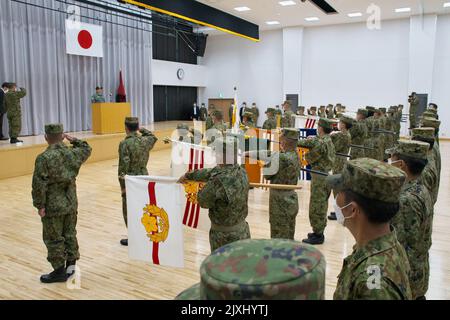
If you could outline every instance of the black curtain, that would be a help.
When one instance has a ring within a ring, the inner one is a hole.
[[[153,86],[154,106],[154,116],[155,122],[161,121],[184,120],[191,120],[193,112],[193,103],[197,101],[197,88],[195,87],[160,86]]]

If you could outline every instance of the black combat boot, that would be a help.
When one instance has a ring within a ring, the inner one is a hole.
[[[325,239],[323,234],[310,233],[309,235],[308,233],[308,237],[307,239],[303,239],[302,242],[313,245],[319,245],[324,243],[324,239]]]
[[[328,215],[328,220],[332,220],[333,221],[337,220],[336,214],[335,212],[331,212],[329,216]]]
[[[128,246],[128,239],[122,239],[121,241],[120,239],[120,244],[124,246]]]
[[[68,260],[66,263],[66,273],[68,278],[75,274],[75,270],[76,260]]]
[[[10,141],[11,144],[14,144],[19,142],[20,141],[16,138],[11,138]]]
[[[62,282],[66,282],[67,279],[66,268],[63,266],[55,270],[48,274],[45,274],[40,277],[40,281],[43,283],[51,283]]]

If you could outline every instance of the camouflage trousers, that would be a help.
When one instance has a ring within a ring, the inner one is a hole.
[[[410,281],[412,296],[414,300],[425,295],[428,289],[429,271],[429,261],[428,257],[429,257],[428,253],[419,259],[415,259],[412,261],[410,261],[411,269],[409,277]]]
[[[123,193],[122,196],[122,209],[124,221],[126,226],[127,226],[127,206],[126,193]]]
[[[20,135],[22,123],[21,114],[20,110],[17,112],[9,112],[8,111],[7,116],[9,127],[9,133],[10,139],[14,139],[18,137]]]
[[[330,196],[331,192],[330,188],[326,185],[325,181],[325,177],[320,176],[312,174],[310,196],[309,212],[309,216],[310,224],[314,233],[319,234],[323,234],[325,228],[327,224],[328,200]]]
[[[250,239],[251,237],[249,226],[247,222],[244,221],[236,225],[229,227],[213,225],[210,230],[209,235],[210,244],[211,252],[227,244],[237,241],[241,240]]]
[[[72,214],[61,215],[49,217],[45,216],[41,219],[43,226],[43,239],[48,251],[47,259],[55,270],[65,265],[66,261],[78,260],[80,257],[78,244],[76,235],[77,213],[70,213]]]
[[[271,189],[269,199],[269,219],[271,230],[271,238],[274,239],[278,238],[283,239],[290,239],[294,240],[296,222],[296,218],[299,210],[298,197],[296,191],[287,191]]]
[[[411,106],[410,109],[409,114],[410,128],[415,128],[417,127],[416,116],[417,111],[417,107],[413,106]]]

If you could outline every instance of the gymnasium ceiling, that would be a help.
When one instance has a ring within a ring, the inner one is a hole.
[[[270,30],[293,26],[317,26],[359,22],[366,21],[369,16],[367,9],[372,3],[376,4],[381,10],[381,19],[385,20],[407,18],[414,15],[434,13],[441,14],[450,14],[450,0],[327,0],[328,3],[338,11],[338,14],[327,15],[316,6],[308,0],[305,3],[300,0],[292,0],[297,4],[289,6],[282,6],[278,3],[283,0],[196,0],[198,1],[259,25],[261,30]],[[399,8],[411,8],[411,12],[396,13],[395,10]],[[233,8],[246,6],[252,10],[239,12]],[[352,13],[362,13],[361,17],[348,17]],[[304,21],[310,17],[318,17],[319,21]],[[218,34],[219,32],[210,30],[206,28],[205,32],[213,34]],[[280,24],[270,25],[266,24],[269,21],[276,21]],[[449,3],[449,7],[444,8],[444,3]]]

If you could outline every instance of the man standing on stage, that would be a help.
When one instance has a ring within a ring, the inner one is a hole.
[[[18,143],[23,141],[19,140],[18,137],[21,131],[21,122],[22,118],[20,100],[25,97],[27,93],[24,88],[17,89],[17,85],[14,83],[10,83],[8,87],[8,91],[5,96],[7,115],[9,125],[9,129],[10,143],[13,144]]]
[[[5,96],[9,89],[8,88],[8,83],[3,83],[1,88],[0,89],[0,140],[9,140],[3,134],[3,118],[7,111],[6,108],[6,101]]]

